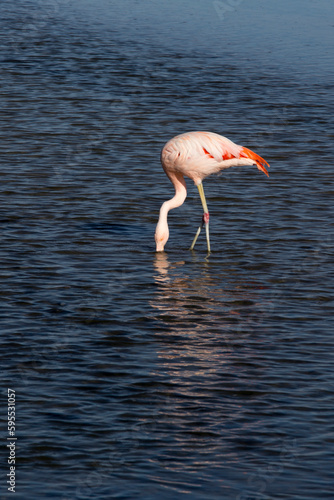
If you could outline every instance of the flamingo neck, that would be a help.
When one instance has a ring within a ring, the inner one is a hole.
[[[167,226],[167,216],[169,211],[182,205],[185,200],[187,195],[186,184],[184,178],[181,174],[174,174],[173,176],[169,175],[170,179],[173,184],[175,189],[175,193],[174,197],[169,200],[165,201],[162,205],[160,211],[159,222],[164,220]]]
[[[187,195],[186,184],[184,178],[181,174],[173,173],[168,173],[168,176],[173,184],[175,189],[175,194],[173,198],[164,202],[161,207],[160,210],[159,218],[156,229],[155,238],[157,246],[157,251],[162,251],[167,241],[169,236],[169,232],[167,219],[168,213],[171,209],[177,208],[183,204],[185,200]]]

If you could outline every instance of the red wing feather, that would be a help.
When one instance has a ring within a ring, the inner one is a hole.
[[[203,150],[205,154],[212,158],[214,158],[214,156],[212,156],[203,146]]]

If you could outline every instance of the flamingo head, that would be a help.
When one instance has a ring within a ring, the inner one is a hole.
[[[168,226],[160,223],[160,221],[159,221],[156,228],[155,234],[156,250],[157,252],[164,251],[164,247],[166,244],[168,240],[169,236],[169,231]]]

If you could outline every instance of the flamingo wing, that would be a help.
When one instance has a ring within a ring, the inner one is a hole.
[[[219,162],[226,161],[224,160],[247,158],[253,160],[259,170],[263,171],[268,177],[269,175],[265,166],[270,167],[267,161],[260,156],[249,149],[234,143],[225,137],[211,133],[201,133],[200,140],[203,151],[207,158],[212,158]]]
[[[229,160],[235,158],[239,158],[240,147],[225,137],[212,133],[202,132],[198,138],[199,143],[201,148],[205,155],[214,159],[219,163],[225,160]]]

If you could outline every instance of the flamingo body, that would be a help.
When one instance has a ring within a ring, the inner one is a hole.
[[[161,152],[161,163],[166,174],[174,185],[175,191],[175,196],[162,204],[155,235],[156,251],[163,251],[169,236],[167,217],[169,210],[183,204],[187,194],[184,176],[191,178],[199,190],[204,211],[203,220],[191,247],[192,250],[202,227],[205,223],[207,237],[208,249],[210,253],[209,230],[209,216],[202,184],[204,178],[231,166],[254,165],[268,176],[265,165],[270,166],[265,160],[251,150],[236,144],[227,138],[211,132],[190,132],[176,136],[166,143]]]

